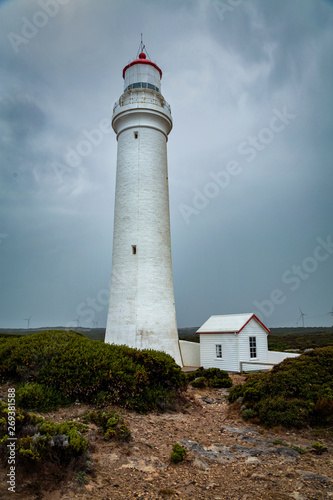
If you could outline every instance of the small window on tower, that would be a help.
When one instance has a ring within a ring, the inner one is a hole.
[[[222,345],[220,344],[216,344],[216,358],[222,359]]]
[[[134,135],[134,139],[138,139],[138,135],[139,135],[137,130],[136,132],[135,130]]]
[[[135,255],[136,253],[136,245],[132,245],[132,254]]]

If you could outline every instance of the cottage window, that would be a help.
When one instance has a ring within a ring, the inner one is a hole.
[[[216,344],[216,358],[222,359],[220,358],[222,358],[222,345],[220,344]]]
[[[257,356],[257,350],[256,341],[256,337],[249,337],[250,356],[250,358],[256,358]]]

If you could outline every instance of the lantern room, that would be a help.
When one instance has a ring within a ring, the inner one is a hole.
[[[123,69],[124,87],[124,92],[133,89],[140,89],[138,88],[150,89],[160,93],[161,91],[161,85],[162,71],[157,65],[147,58],[146,54],[142,51],[139,55],[137,59],[133,61]]]

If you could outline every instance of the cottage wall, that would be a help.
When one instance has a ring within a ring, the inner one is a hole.
[[[237,335],[232,333],[230,334],[200,334],[200,365],[205,368],[217,367],[223,370],[235,372],[239,371],[237,340]],[[216,357],[216,344],[222,344],[222,359]]]
[[[268,355],[268,347],[267,334],[265,330],[258,324],[256,320],[252,319],[244,328],[238,335],[239,339],[239,362],[247,362],[245,361],[253,362],[260,362],[267,363],[269,362]],[[269,366],[263,365],[257,365],[247,364],[242,366],[245,371],[250,371],[265,370],[269,369]],[[250,349],[249,338],[251,337],[256,337],[256,346],[257,354],[256,358],[250,358]]]

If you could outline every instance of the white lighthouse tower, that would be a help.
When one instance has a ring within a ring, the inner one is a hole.
[[[111,285],[105,342],[126,345],[140,349],[152,349],[164,351],[172,356],[178,364],[182,366],[176,320],[172,272],[167,162],[167,139],[172,127],[171,109],[161,93],[162,70],[150,59],[141,41],[138,57],[123,69],[124,92],[114,106],[112,120],[112,126],[117,136],[118,143]]]

